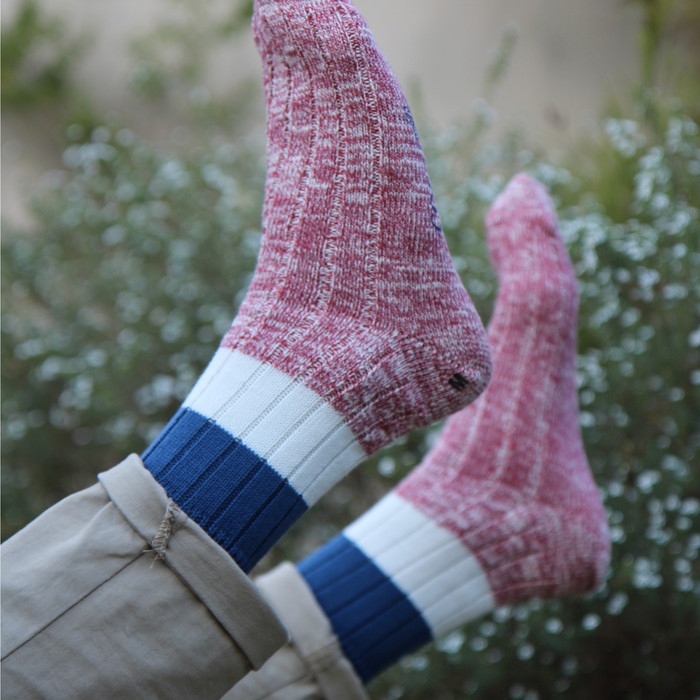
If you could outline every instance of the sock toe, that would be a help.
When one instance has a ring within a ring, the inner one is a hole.
[[[486,225],[489,250],[497,273],[508,269],[508,259],[529,253],[534,258],[538,257],[537,248],[548,243],[558,246],[561,239],[556,212],[550,197],[545,187],[528,173],[521,173],[512,179],[490,208],[486,218]]]

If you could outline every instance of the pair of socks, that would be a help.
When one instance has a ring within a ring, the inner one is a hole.
[[[489,332],[496,374],[484,397],[465,409],[485,388],[492,372],[489,341],[449,257],[415,128],[404,95],[366,25],[349,0],[255,0],[254,33],[262,59],[268,123],[268,163],[261,252],[248,295],[214,359],[181,408],[142,459],[172,499],[248,572],[282,534],[327,490],[367,456],[402,435],[457,412],[422,465],[391,494],[299,568],[327,614],[348,657],[364,681],[421,643],[501,604],[530,597],[586,591],[598,585],[607,566],[608,540],[601,504],[586,463],[578,427],[574,368],[577,303],[575,280],[546,191],[528,176],[518,176],[489,214],[489,245],[502,284]]]

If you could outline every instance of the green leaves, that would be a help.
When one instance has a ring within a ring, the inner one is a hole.
[[[237,144],[222,140],[210,145],[205,155],[184,157],[156,152],[137,142],[130,131],[99,127],[88,141],[71,145],[63,153],[64,170],[50,173],[33,199],[42,229],[35,234],[17,235],[5,246],[3,260],[3,336],[6,342],[3,364],[5,434],[4,536],[36,515],[44,505],[94,478],[95,472],[109,467],[131,451],[141,451],[178,406],[210,358],[233,317],[255,262],[260,237],[259,226],[263,184],[259,155],[261,144],[251,140]]]
[[[19,5],[15,21],[2,31],[1,55],[2,75],[2,97],[3,109],[24,109],[41,105],[64,97],[71,85],[71,70],[85,48],[85,39],[67,39],[63,23],[44,17],[36,0],[22,0]]]

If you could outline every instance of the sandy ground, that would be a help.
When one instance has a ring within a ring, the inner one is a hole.
[[[502,127],[518,126],[525,129],[533,141],[553,150],[561,147],[614,97],[626,97],[629,84],[637,78],[637,38],[640,20],[637,9],[617,0],[355,0],[404,86],[417,79],[428,115],[442,124],[469,113],[482,90],[486,67],[506,28],[515,23],[519,37],[511,68],[495,102]],[[138,131],[159,139],[176,125],[177,115],[155,114],[129,96],[125,83],[134,63],[127,49],[130,40],[152,28],[173,7],[165,0],[41,0],[51,15],[60,16],[74,33],[89,32],[94,38],[91,50],[79,70],[78,79],[97,107],[104,112],[115,111]],[[50,134],[40,138],[41,126],[13,115],[3,115],[3,171],[2,190],[3,220],[20,223],[28,220],[23,204],[23,193],[55,157]],[[260,74],[258,57],[249,33],[236,47],[216,53],[207,81],[213,91],[224,90],[239,81]],[[19,0],[3,0],[2,22],[12,19]]]

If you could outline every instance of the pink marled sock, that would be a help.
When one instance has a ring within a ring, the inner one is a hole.
[[[275,366],[328,399],[346,420],[368,453],[417,427],[427,425],[469,403],[484,390],[490,375],[490,355],[482,325],[455,271],[445,241],[415,127],[403,92],[362,17],[348,0],[256,0],[253,30],[262,59],[268,118],[268,174],[263,226],[265,235],[256,273],[247,297],[223,345]],[[456,373],[466,380],[463,392],[450,383]]]
[[[484,390],[491,372],[490,353],[482,324],[454,268],[446,246],[414,124],[403,93],[361,16],[347,0],[256,0],[253,23],[256,41],[262,58],[268,129],[268,165],[261,251],[247,297],[215,357],[182,408],[143,457],[147,466],[173,499],[248,571],[303,512],[367,455],[412,430],[431,424],[471,402]]]
[[[458,537],[479,562],[485,573],[496,604],[504,604],[536,596],[545,597],[590,591],[601,584],[609,562],[609,539],[603,506],[587,462],[580,434],[575,370],[578,296],[575,274],[559,232],[555,211],[544,186],[523,173],[515,178],[491,208],[487,218],[489,249],[500,280],[499,298],[487,333],[493,350],[494,376],[481,401],[451,418],[427,460],[398,488],[398,494],[435,522]]]

